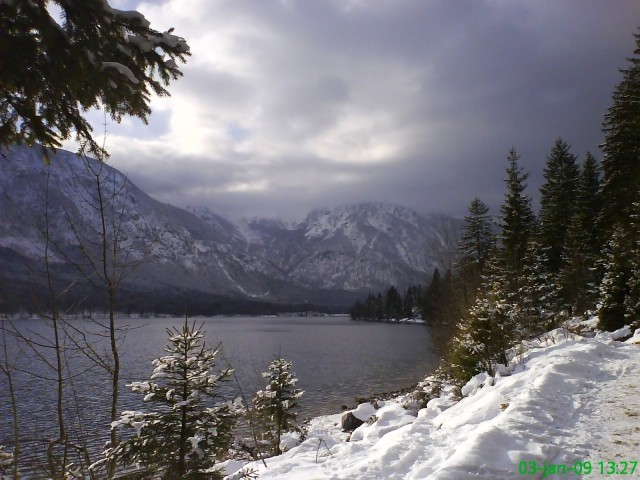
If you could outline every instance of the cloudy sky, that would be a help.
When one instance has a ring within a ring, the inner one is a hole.
[[[153,99],[149,126],[132,119],[108,126],[107,148],[111,153],[111,162],[156,199],[180,206],[200,204],[232,219],[244,216],[279,216],[298,219],[313,208],[368,201],[394,202],[425,212],[439,212],[463,216],[471,199],[477,195],[496,211],[504,193],[503,179],[507,153],[512,146],[522,155],[522,165],[531,172],[529,193],[536,198],[545,158],[557,137],[564,138],[581,160],[588,149],[600,158],[602,115],[610,104],[611,93],[635,45],[632,35],[640,24],[640,7],[637,0],[338,0],[178,0],[152,1],[110,0],[115,8],[140,10],[158,31],[172,27],[189,42],[193,54],[182,68],[185,76],[170,86],[171,98]],[[101,116],[95,115],[96,133],[103,131]]]

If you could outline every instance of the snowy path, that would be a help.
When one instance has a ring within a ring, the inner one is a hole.
[[[609,373],[610,377],[598,384],[598,390],[588,414],[584,416],[576,427],[584,443],[591,446],[589,457],[594,465],[601,461],[605,462],[640,461],[640,345],[625,345],[615,344],[618,358],[603,365],[603,370]],[[633,478],[640,478],[640,464],[634,475],[627,476]]]
[[[586,479],[615,478],[606,474],[610,461],[618,462],[616,468],[623,467],[622,461],[640,461],[640,346],[598,339],[567,340],[557,335],[548,346],[533,347],[510,375],[494,379],[478,376],[474,382],[484,386],[448,409],[445,399],[434,400],[414,418],[397,403],[389,402],[376,412],[377,422],[355,430],[349,443],[334,425],[339,421],[339,415],[315,419],[307,441],[281,456],[267,460],[268,468],[252,463],[262,479],[298,480],[315,479],[407,480],[416,479],[443,480],[488,479]],[[630,476],[631,465],[627,464],[627,475],[618,478],[640,478],[640,464]]]

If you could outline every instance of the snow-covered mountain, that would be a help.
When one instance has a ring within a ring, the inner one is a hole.
[[[330,209],[314,210],[298,225],[283,225],[279,222],[260,220],[248,221],[246,227],[257,240],[251,249],[258,255],[266,259],[291,278],[307,286],[324,289],[329,288],[356,291],[366,289],[383,289],[391,285],[402,287],[427,281],[433,270],[448,259],[448,253],[455,247],[455,234],[460,223],[450,218],[442,216],[423,217],[413,211],[403,207],[377,203],[368,203]]]
[[[118,171],[106,165],[61,150],[51,156],[49,165],[44,162],[42,148],[13,147],[0,158],[0,263],[5,283],[9,274],[17,275],[21,265],[41,265],[45,250],[46,213],[48,217],[49,244],[52,262],[70,272],[72,263],[84,264],[95,253],[102,227],[97,186],[100,182],[108,229],[118,228],[120,239],[120,257],[135,267],[128,278],[129,285],[140,291],[177,289],[268,301],[331,304],[350,302],[355,293],[425,282],[440,263],[451,260],[446,256],[452,251],[459,222],[444,216],[423,217],[406,208],[384,204],[365,204],[311,212],[303,222],[286,222],[269,219],[244,220],[235,224],[203,207],[179,208],[156,201],[143,192]]]

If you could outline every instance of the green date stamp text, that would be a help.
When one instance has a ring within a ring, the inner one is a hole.
[[[589,475],[634,475],[637,469],[638,461],[596,461],[592,462],[588,461],[577,461],[572,464],[554,463],[539,463],[535,461],[521,461],[518,465],[518,470],[519,474],[525,476],[542,474],[542,478],[552,475],[566,474]]]

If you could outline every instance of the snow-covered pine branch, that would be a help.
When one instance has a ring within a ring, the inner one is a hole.
[[[47,0],[38,2],[24,1],[0,1],[0,126],[0,147],[15,143],[40,144],[55,149],[73,135],[93,153],[102,159],[106,153],[93,138],[91,126],[85,117],[85,111],[95,107],[104,108],[116,122],[124,116],[136,116],[146,123],[150,110],[151,95],[168,96],[167,86],[183,74],[176,62],[185,62],[190,53],[188,44],[171,29],[163,32],[155,30],[141,12],[120,10],[110,7],[108,0],[87,0],[77,2]],[[62,18],[56,19],[51,16],[52,4],[60,8]]]

